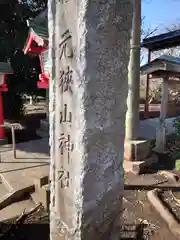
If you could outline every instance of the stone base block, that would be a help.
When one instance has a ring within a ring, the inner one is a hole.
[[[147,158],[150,154],[150,142],[147,140],[135,140],[131,141],[129,140],[125,140],[124,149],[124,159],[128,161],[142,161]]]
[[[34,183],[36,190],[38,187],[38,189],[47,184],[49,184],[49,176],[48,176],[44,175],[46,176],[41,176],[37,178],[34,177]]]
[[[161,149],[156,147],[152,149],[155,153],[162,155],[167,155],[169,153],[167,149]]]
[[[43,119],[41,120],[40,121],[40,129],[48,132],[49,130],[49,120],[47,119]]]
[[[135,174],[141,174],[146,172],[148,168],[150,168],[152,164],[157,163],[158,159],[156,155],[157,154],[153,154],[151,157],[147,158],[142,161],[130,161],[124,160],[124,168],[125,172],[133,172]]]
[[[50,198],[50,189],[49,185],[44,185],[43,187],[32,193],[31,192],[31,197],[34,203],[37,204],[41,203],[47,212],[48,210],[49,212]]]

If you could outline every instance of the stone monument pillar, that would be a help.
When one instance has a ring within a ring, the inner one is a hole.
[[[128,87],[127,75],[128,71],[130,33],[132,22],[132,0],[58,0],[49,0],[49,13],[50,51],[52,64],[50,85],[55,86],[55,105],[51,104],[54,98],[50,88],[50,115],[51,163],[51,219],[50,223],[51,239],[94,240],[119,239],[120,230],[119,225],[122,208],[123,184],[123,166],[126,102]]]
[[[158,153],[164,154],[167,153],[166,142],[166,137],[167,133],[166,122],[167,115],[168,103],[168,98],[169,94],[168,89],[168,82],[169,78],[168,75],[164,77],[163,76],[162,91],[161,101],[160,114],[159,123],[158,127],[156,131],[156,145],[154,151]]]

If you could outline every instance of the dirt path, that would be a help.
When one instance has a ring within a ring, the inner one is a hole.
[[[144,239],[153,240],[176,240],[176,239],[169,230],[166,224],[156,212],[149,202],[146,195],[148,191],[136,191],[126,190],[124,196],[124,209],[123,218],[124,224],[125,226],[129,226],[134,227],[134,231],[130,232],[125,231],[126,235],[123,239],[131,239],[133,237],[138,240]]]

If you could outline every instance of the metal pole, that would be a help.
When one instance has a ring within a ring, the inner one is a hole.
[[[135,0],[133,1],[134,7],[131,36],[130,49],[129,71],[128,78],[128,83],[129,87],[128,94],[127,103],[126,124],[126,139],[131,140],[136,140],[139,136],[139,109],[140,87],[140,46],[141,24],[141,0]]]
[[[166,149],[166,120],[165,120],[167,116],[168,98],[168,79],[169,79],[168,75],[163,77],[162,92],[161,100],[160,113],[159,124],[156,133],[156,145],[155,150],[160,153],[165,153]]]

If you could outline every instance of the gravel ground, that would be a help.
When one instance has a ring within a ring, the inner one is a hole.
[[[127,190],[129,191],[125,191],[124,198],[124,211],[123,215],[124,227],[124,231],[122,237],[123,240],[127,239],[148,240],[176,240],[176,239],[169,230],[166,224],[165,223],[151,205],[146,197],[147,191],[137,191]],[[133,231],[129,231],[129,229],[132,230],[133,228]]]
[[[180,222],[180,192],[175,192],[165,191],[161,193],[161,199],[165,204],[173,215],[174,215],[178,222]]]
[[[147,199],[146,195],[148,191],[130,190],[125,190],[124,194],[123,205],[124,210],[123,213],[123,225],[121,233],[121,240],[129,239],[146,240],[176,240],[176,238],[172,235],[164,221],[160,217],[153,208]],[[15,240],[13,239],[22,240],[49,240],[49,218],[47,214],[42,207],[38,211],[32,214],[26,218],[23,222],[15,224],[16,219],[7,222],[0,225],[0,240]],[[179,218],[179,210],[177,205],[174,203],[175,205],[172,206],[173,210]],[[170,201],[170,195],[166,195],[169,193],[165,192],[163,196],[165,200]]]
[[[13,219],[7,222],[3,223],[1,223],[0,228],[0,239],[3,240],[42,240],[49,240],[49,219],[48,215],[44,210],[42,206],[40,209],[23,220],[23,222],[17,223],[17,219]]]
[[[123,239],[135,239],[139,240],[143,239],[154,240],[176,240],[173,234],[169,231],[168,227],[164,221],[156,211],[150,203],[147,198],[147,191],[157,186],[174,185],[174,182],[173,182],[163,175],[157,173],[141,175],[140,176],[129,173],[125,173],[125,186],[124,197],[124,211],[123,216],[124,224]],[[169,204],[177,218],[180,219],[180,202],[178,206],[177,201],[174,201],[172,196],[169,191],[163,191],[162,198]],[[174,193],[175,197],[180,199],[180,192],[178,193]],[[180,173],[173,171],[175,173],[180,177]],[[135,186],[141,186],[145,186],[140,188]]]

